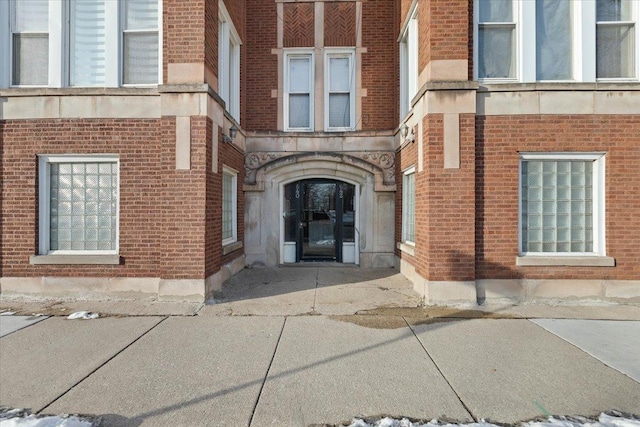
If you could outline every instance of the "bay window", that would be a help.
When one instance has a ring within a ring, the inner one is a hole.
[[[159,30],[160,0],[63,0],[59,1],[37,0],[9,0],[0,2],[0,16],[10,16],[6,22],[0,22],[0,87],[16,86],[67,87],[117,87],[121,85],[158,85],[161,70]]]
[[[638,34],[635,28],[640,16],[640,4],[632,0],[600,0],[594,1],[560,0],[540,0],[530,1],[508,0],[475,0],[474,27],[474,73],[479,80],[489,82],[537,82],[541,81],[566,82],[594,82],[598,80],[613,80],[638,81]]]

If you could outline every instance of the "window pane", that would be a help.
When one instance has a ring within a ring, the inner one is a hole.
[[[233,182],[234,176],[227,173],[223,173],[222,216],[222,240],[233,238]]]
[[[310,128],[310,98],[308,94],[293,94],[289,96],[289,127],[294,128]]]
[[[350,127],[350,95],[339,93],[337,94],[329,94],[329,127],[335,128]]]
[[[106,62],[105,45],[105,0],[74,0],[72,4],[71,33],[71,86],[92,86],[105,85],[105,66]]]
[[[403,228],[402,226],[403,234],[403,241],[415,242],[415,173],[405,174],[403,180]]]
[[[124,33],[124,73],[123,82],[126,84],[158,84],[158,33]]]
[[[289,93],[309,93],[309,72],[310,62],[309,58],[290,58],[289,63]]]
[[[49,45],[49,39],[47,34],[13,34],[13,72],[12,85],[48,85],[48,67]]]
[[[513,22],[513,11],[512,13],[513,0],[483,0],[478,2],[479,4],[479,18],[480,22]]]
[[[14,8],[14,23],[13,32],[41,32],[48,33],[48,0],[20,0],[13,2]]]
[[[591,194],[592,182],[593,161],[526,161],[522,163],[522,213],[521,211],[523,252],[590,252],[593,245],[592,217],[590,213],[593,200],[586,194]],[[543,182],[542,192],[538,185]],[[563,176],[571,178],[560,180]]]
[[[537,80],[567,80],[571,78],[572,53],[571,38],[571,2],[563,0],[537,0],[536,5],[536,39],[537,53],[536,58]]]
[[[482,78],[510,78],[515,77],[515,47],[514,26],[484,26],[479,29],[479,52],[478,56],[479,62],[479,76]]]
[[[339,91],[346,92],[350,91],[350,84],[351,82],[349,66],[350,61],[349,58],[330,58],[330,77],[329,92]]]
[[[117,169],[116,164],[105,163],[62,163],[52,165],[50,179],[50,250],[116,250],[117,186]],[[104,164],[107,168],[98,168]]]
[[[125,7],[124,12],[124,22],[125,30],[133,30],[156,29],[158,28],[158,0],[126,0],[124,3]]]
[[[630,21],[632,12],[632,4],[631,0],[597,0],[596,4],[597,10],[597,21]]]
[[[634,33],[635,33],[633,24],[626,25],[622,24],[620,25],[598,25],[596,32],[597,60],[597,78],[616,78],[635,77]]]

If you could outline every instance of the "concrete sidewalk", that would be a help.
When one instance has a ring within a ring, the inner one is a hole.
[[[374,418],[383,415],[428,420],[435,418],[467,422],[483,419],[506,424],[551,414],[592,416],[611,409],[640,415],[640,384],[624,371],[640,365],[637,349],[640,306],[553,307],[544,305],[494,308],[417,307],[407,284],[387,273],[346,271],[341,274],[321,268],[303,269],[302,273],[262,270],[262,286],[245,282],[226,288],[219,296],[219,304],[196,308],[172,304],[162,316],[162,305],[154,304],[154,315],[102,317],[94,320],[70,320],[54,316],[20,328],[0,337],[0,406],[27,408],[45,414],[82,414],[102,417],[103,426],[201,426],[301,426],[349,423],[353,417]],[[610,339],[601,344],[584,333],[596,330]],[[574,319],[572,324],[528,319],[555,317]],[[24,314],[44,307],[20,302]],[[65,311],[81,307],[82,302],[65,302]],[[118,311],[116,303],[103,302],[102,307]],[[607,347],[604,356],[588,346]],[[129,314],[136,314],[135,303],[128,303]],[[141,313],[152,311],[139,301]],[[0,329],[5,330],[5,316],[0,316]],[[629,319],[623,322],[584,319]],[[0,306],[6,310],[12,303],[4,300]],[[94,311],[100,311],[100,303],[92,302]],[[56,314],[59,304],[46,314]]]

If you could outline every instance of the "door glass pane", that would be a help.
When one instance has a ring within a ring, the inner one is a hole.
[[[336,183],[315,183],[311,182],[304,185],[303,215],[304,217],[303,238],[303,258],[336,259]]]
[[[298,225],[296,218],[296,205],[300,197],[300,183],[295,183],[285,186],[284,212],[285,242],[296,242],[296,233]]]
[[[350,184],[342,183],[344,184],[339,184],[341,188],[343,200],[343,214],[342,218],[343,224],[343,242],[355,242],[355,186]]]

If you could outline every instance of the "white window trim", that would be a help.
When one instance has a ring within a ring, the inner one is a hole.
[[[218,32],[219,36],[218,45],[218,82],[219,94],[226,104],[226,109],[238,123],[240,120],[240,47],[242,43],[240,36],[235,27],[228,11],[223,1],[219,0],[218,5],[218,21],[219,27]],[[230,68],[236,71],[229,76]],[[234,45],[230,50],[230,43]]]
[[[536,57],[536,1],[527,1],[513,0],[513,10],[516,28],[515,33],[516,40],[515,49],[516,72],[514,78],[480,78],[478,67],[478,52],[479,4],[480,0],[474,0],[473,60],[474,64],[474,78],[480,82],[487,83],[512,83],[519,82],[524,83],[547,82],[559,83],[566,82],[635,82],[640,81],[640,2],[632,2],[632,21],[634,25],[634,46],[635,76],[628,78],[596,78],[596,1],[572,1],[572,77],[568,80],[537,80]]]
[[[49,1],[49,56],[48,83],[44,85],[12,85],[12,61],[13,55],[11,37],[12,9],[12,1],[6,1],[0,0],[0,65],[0,88],[19,88],[42,87],[60,88],[73,87],[88,87],[86,86],[71,86],[71,75],[72,77],[70,54],[72,32],[70,19],[73,0],[55,1]],[[161,83],[163,78],[163,56],[162,1],[158,0],[158,84],[123,84],[123,20],[124,8],[119,6],[120,2],[112,1],[107,1],[105,18],[107,30],[105,41],[105,47],[107,59],[105,69],[105,84],[98,87],[155,87]]]
[[[237,191],[238,171],[227,166],[223,164],[223,186],[224,184],[224,174],[231,175],[233,179],[232,180],[232,192],[231,190],[232,198],[232,237],[222,240],[222,246],[226,246],[237,242],[237,217],[238,213],[237,200]]]
[[[418,89],[418,58],[419,54],[418,47],[418,36],[417,2],[415,2],[409,12],[407,20],[403,31],[400,37],[400,118],[401,122],[411,109],[411,102]]]
[[[315,57],[313,49],[300,49],[296,48],[290,49],[284,49],[284,70],[283,74],[284,82],[283,110],[284,120],[284,130],[292,132],[313,132],[315,128],[314,126],[315,82],[314,72],[315,66]],[[296,57],[308,57],[310,62],[309,69],[309,97],[310,95],[309,127],[303,128],[289,127],[289,60]]]
[[[606,153],[578,153],[520,153],[519,169],[518,208],[518,250],[519,256],[524,258],[535,257],[543,258],[576,257],[606,257],[605,212],[605,165]],[[553,161],[582,160],[594,160],[592,173],[593,229],[593,252],[523,252],[522,220],[522,162],[532,160],[549,160]]]
[[[149,29],[139,30],[125,30],[125,7],[120,7],[117,24],[119,31],[113,38],[113,32],[107,32],[107,43],[113,43],[113,46],[119,46],[120,51],[115,52],[119,61],[114,61],[112,67],[118,67],[113,75],[117,76],[119,84],[123,87],[154,87],[162,83],[163,59],[162,52],[163,54],[163,32],[162,34],[163,27],[162,23],[163,11],[163,1],[158,1],[158,26],[156,30]],[[158,84],[124,84],[124,33],[158,33]],[[109,78],[109,73],[106,77]]]
[[[410,245],[415,246],[415,241],[409,240],[407,238],[406,232],[407,210],[407,196],[405,184],[405,178],[409,175],[414,175],[414,231],[415,229],[415,186],[416,170],[415,166],[411,166],[411,167],[403,171],[403,178],[402,201],[402,224],[401,237],[402,243]]]
[[[355,49],[351,48],[325,48],[324,71],[325,83],[324,81],[325,92],[324,96],[325,100],[324,105],[324,128],[326,132],[349,131],[354,130],[355,126]],[[346,127],[330,127],[329,118],[329,109],[330,81],[330,59],[335,57],[349,58],[349,89],[350,105],[349,118],[350,126]]]
[[[119,251],[120,197],[120,161],[118,155],[39,155],[39,255],[117,255]],[[116,204],[116,250],[50,250],[50,165],[53,163],[113,163],[115,162],[117,166],[118,196]]]

